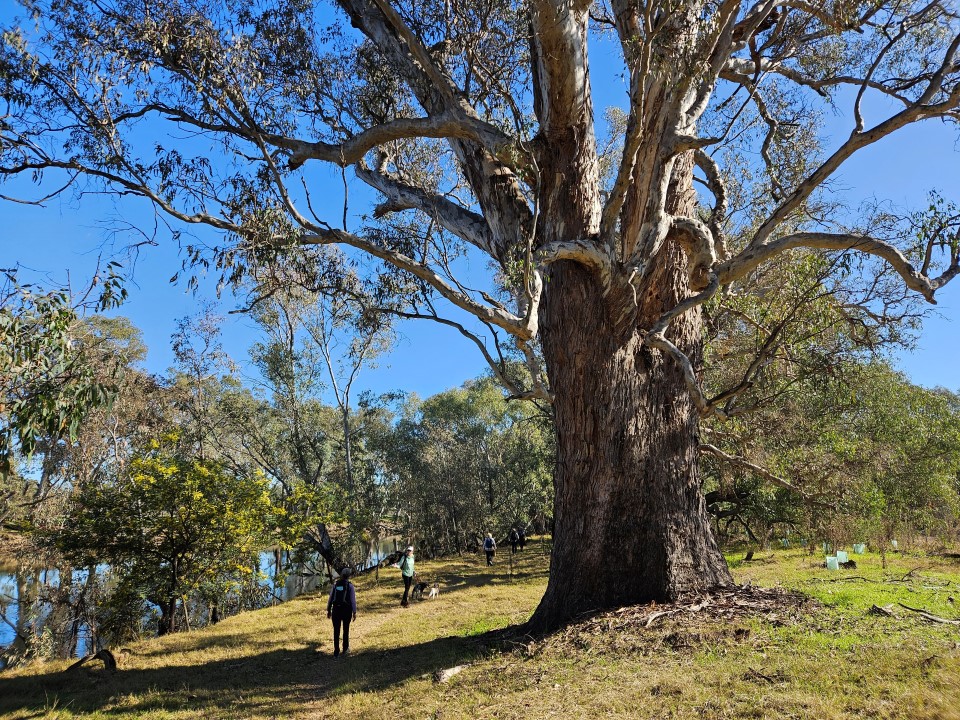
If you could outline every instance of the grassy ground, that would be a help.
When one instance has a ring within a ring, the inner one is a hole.
[[[325,600],[311,595],[270,609],[231,618],[214,627],[134,645],[120,657],[120,670],[114,675],[96,666],[64,673],[67,663],[38,664],[0,673],[0,718],[465,718],[783,718],[960,718],[960,626],[934,623],[894,603],[920,608],[945,618],[960,618],[960,562],[895,555],[885,571],[876,556],[857,557],[857,571],[827,572],[813,558],[795,551],[778,552],[746,564],[730,558],[738,582],[795,589],[812,599],[799,608],[786,605],[755,615],[725,617],[723,612],[675,613],[646,624],[657,607],[599,616],[543,639],[493,643],[486,632],[525,621],[536,605],[546,581],[546,558],[535,541],[519,556],[512,579],[502,552],[494,569],[475,557],[418,563],[421,574],[444,583],[440,597],[400,609],[397,570],[385,571],[378,587],[371,576],[357,579],[360,613],[352,628],[352,656],[333,660],[330,625],[325,617]],[[460,664],[468,667],[445,683],[435,681],[437,672]],[[894,617],[870,613],[871,607],[893,604]]]

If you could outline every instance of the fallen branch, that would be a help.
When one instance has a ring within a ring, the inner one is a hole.
[[[908,572],[901,578],[900,582],[902,582],[913,575],[913,573],[917,572],[919,570],[923,569],[923,566],[919,566],[914,568]]]
[[[848,577],[844,577],[832,579],[831,578],[830,582],[841,582],[857,580],[862,580],[868,582],[878,582],[862,576],[850,576]]]
[[[893,610],[893,604],[881,607],[874,604],[868,612],[871,614],[887,616],[888,617],[894,617],[896,616]]]
[[[676,610],[672,610],[655,612],[650,615],[644,625],[645,629],[651,627],[655,621],[663,617],[671,615],[681,611],[678,609]]]
[[[117,671],[117,663],[114,655],[108,649],[101,649],[95,653],[87,655],[82,658],[67,668],[67,672],[74,670],[82,666],[89,661],[96,659],[101,660],[104,664],[105,669],[112,671]]]
[[[453,667],[440,670],[435,673],[434,677],[434,681],[440,683],[447,682],[454,676],[458,674],[468,667],[468,665],[458,665]]]
[[[911,607],[901,603],[897,603],[902,607],[906,609],[919,614],[924,618],[933,622],[952,625],[960,625],[960,620],[944,618],[933,614],[921,609]]]
[[[748,669],[747,676],[756,678],[761,679],[771,684],[775,684],[777,681],[773,678],[760,672],[752,667]]]

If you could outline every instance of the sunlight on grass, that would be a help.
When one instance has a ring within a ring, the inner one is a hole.
[[[417,563],[422,574],[441,581],[441,596],[399,608],[401,584],[394,572],[357,579],[359,613],[351,632],[351,657],[333,659],[330,626],[325,616],[325,598],[315,595],[228,619],[214,627],[140,643],[121,656],[119,673],[112,675],[96,667],[64,674],[65,662],[32,665],[0,673],[0,718],[6,720],[91,718],[169,720],[187,718],[466,718],[691,718],[904,718],[960,720],[960,628],[931,622],[896,604],[901,603],[947,618],[959,617],[960,564],[931,558],[894,556],[884,570],[878,556],[858,556],[856,571],[827,572],[818,558],[796,550],[762,554],[733,568],[738,582],[798,590],[813,600],[811,606],[795,613],[728,618],[705,615],[666,617],[650,627],[626,624],[613,631],[615,614],[539,639],[516,637],[508,644],[492,645],[488,633],[526,620],[546,587],[547,556],[529,551],[516,555],[513,575],[503,563],[488,569],[478,556]],[[435,682],[441,669],[467,666],[447,682]],[[892,605],[896,617],[871,614],[871,607]]]

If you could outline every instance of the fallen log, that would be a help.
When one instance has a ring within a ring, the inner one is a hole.
[[[101,660],[104,664],[105,669],[112,671],[117,671],[117,665],[116,659],[112,652],[106,649],[102,649],[94,653],[85,656],[67,668],[68,672],[79,668],[91,660]]]

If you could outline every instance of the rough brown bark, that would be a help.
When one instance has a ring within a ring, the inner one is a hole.
[[[567,263],[550,274],[551,296],[543,310],[551,320],[544,328],[544,349],[555,398],[558,454],[555,481],[555,540],[548,589],[530,624],[534,630],[551,629],[583,612],[656,600],[669,600],[684,592],[707,590],[732,584],[731,576],[714,540],[701,488],[697,459],[697,417],[678,367],[658,352],[642,345],[638,330],[618,339],[594,308],[605,302],[591,276],[581,268]],[[672,334],[673,342],[699,343],[699,318],[690,313]]]
[[[584,612],[652,601],[670,600],[685,592],[709,590],[732,585],[732,578],[712,534],[698,470],[698,416],[678,365],[669,357],[643,344],[643,332],[687,294],[686,263],[678,243],[668,238],[656,268],[637,292],[634,322],[619,327],[610,322],[623,303],[635,304],[630,289],[606,292],[589,270],[570,262],[559,262],[551,270],[544,295],[541,324],[544,353],[555,401],[558,456],[555,477],[555,543],[547,592],[529,624],[533,631],[550,630]],[[666,335],[698,365],[702,352],[701,315],[696,309],[675,320]],[[680,167],[681,179],[670,195],[675,208],[689,203],[689,164]]]

